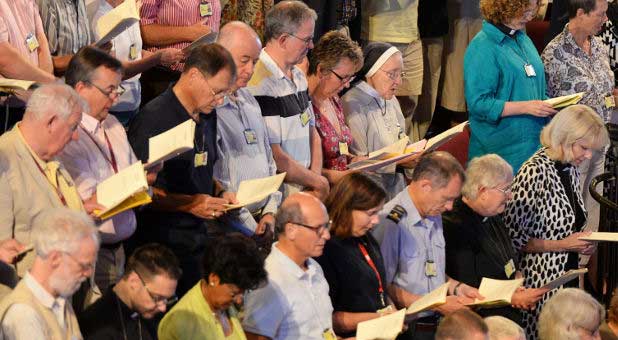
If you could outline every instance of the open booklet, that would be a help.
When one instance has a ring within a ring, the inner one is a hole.
[[[140,21],[139,14],[135,0],[125,0],[124,2],[99,18],[96,25],[97,33],[101,38],[94,44],[97,46],[101,46],[110,41],[134,24]]]
[[[286,174],[285,172],[273,176],[262,178],[242,181],[240,184],[236,194],[236,198],[239,203],[235,204],[226,205],[227,210],[234,209],[258,202],[262,200],[279,189],[284,180]]]
[[[16,90],[21,90],[25,91],[34,88],[33,84],[37,84],[33,81],[23,80],[18,79],[0,78],[0,91],[8,92],[12,92]]]
[[[561,286],[568,282],[577,278],[581,275],[587,273],[589,269],[585,268],[581,268],[583,269],[576,269],[570,270],[559,277],[543,286],[542,288],[545,288],[549,290],[552,290]]]
[[[183,153],[193,149],[196,123],[191,118],[173,128],[153,137],[149,138],[149,155],[148,162],[144,167],[147,169],[154,165],[175,157]]]
[[[616,232],[592,232],[590,235],[586,236],[579,237],[578,239],[588,241],[601,241],[614,242],[618,242],[618,233]]]
[[[95,211],[95,215],[101,219],[106,219],[126,210],[152,202],[148,192],[148,185],[144,168],[141,162],[137,162],[132,165],[119,171],[119,172],[97,185],[96,194],[98,203],[106,207],[106,210],[100,211]]]
[[[585,92],[581,92],[573,94],[552,98],[543,101],[546,103],[550,104],[555,109],[564,108],[564,107],[576,104],[582,99]]]
[[[406,314],[413,314],[421,312],[446,303],[446,298],[448,291],[449,284],[447,282],[425,295],[424,295],[410,305],[406,310]]]
[[[405,308],[398,311],[375,319],[374,319],[361,322],[357,324],[356,340],[392,340],[396,338],[398,334],[402,331],[406,312]]]
[[[523,283],[523,278],[511,280],[497,280],[484,277],[482,280],[478,290],[480,295],[484,297],[483,301],[477,299],[473,302],[466,305],[486,308],[503,306],[511,304],[511,298],[513,294]]]
[[[211,32],[204,35],[203,35],[195,40],[189,45],[187,47],[183,48],[183,52],[186,54],[192,49],[196,47],[197,46],[204,44],[210,44],[215,42],[218,36],[218,32]]]

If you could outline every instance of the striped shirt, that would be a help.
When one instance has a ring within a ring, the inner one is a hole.
[[[94,38],[89,25],[84,0],[36,0],[39,7],[42,21],[45,32],[48,39],[50,52],[52,56],[74,55],[81,47],[94,43]]]
[[[190,26],[205,19],[205,24],[209,26],[212,31],[218,32],[221,19],[221,4],[219,0],[142,0],[142,5],[140,11],[140,25],[144,26],[154,24],[169,26]],[[163,48],[175,48],[182,49],[190,45],[191,41],[186,41],[163,46],[147,46],[146,50],[153,52]],[[200,13],[200,5],[208,3],[212,14],[202,17]],[[182,71],[185,63],[177,63],[169,67],[173,70]]]
[[[12,0],[8,1],[0,1],[0,42],[7,42],[32,64],[39,66],[38,49],[30,51],[27,45],[26,40],[29,35],[39,36],[44,34],[42,23],[39,13],[39,9],[34,0]]]
[[[259,105],[255,99],[245,87],[237,91],[236,102],[227,97],[222,105],[216,108],[217,120],[217,153],[222,156],[217,158],[214,170],[214,176],[227,191],[236,192],[241,181],[271,176],[276,174],[276,165],[274,161],[266,129]],[[248,206],[240,211],[240,221],[253,232],[258,223],[252,218],[251,213],[258,212],[262,209],[261,213],[276,213],[281,200],[281,192],[275,192],[262,201]],[[254,141],[246,139],[248,134],[255,137]]]

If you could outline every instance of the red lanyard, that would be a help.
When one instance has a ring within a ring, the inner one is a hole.
[[[111,144],[105,131],[101,126],[101,128],[103,131],[111,159],[109,158],[107,154],[101,147],[90,133],[80,124],[80,127],[91,140],[95,145],[97,148],[101,153],[106,161],[112,166],[114,173],[118,173],[118,169],[117,164],[113,150]]]
[[[44,171],[40,166],[35,158],[31,153],[31,156],[35,164],[47,181],[52,187],[55,191],[61,202],[64,206],[68,207],[68,205],[64,196],[60,190],[59,190],[58,186],[61,184],[57,183],[58,187],[55,186],[47,176]],[[56,182],[58,182],[57,177],[59,176],[57,176],[59,169],[58,169],[56,173]]]
[[[362,243],[358,244],[360,250],[369,266],[372,268],[376,275],[378,282],[379,286],[378,290],[380,297],[383,308],[386,305],[384,297],[384,291],[381,276],[378,270],[373,261],[369,255],[365,247]]]

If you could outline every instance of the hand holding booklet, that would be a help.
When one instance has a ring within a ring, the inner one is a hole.
[[[140,19],[135,0],[125,0],[124,2],[99,18],[96,25],[97,33],[101,38],[94,44],[97,46],[101,46],[110,41],[134,24],[140,21]]]
[[[497,307],[511,304],[511,298],[513,294],[523,283],[523,278],[511,280],[497,280],[484,277],[482,280],[478,290],[480,295],[484,297],[483,301],[476,299],[475,301],[466,305],[481,307]]]
[[[568,282],[577,278],[581,275],[587,273],[589,269],[585,268],[581,268],[583,269],[576,269],[570,270],[562,275],[556,279],[548,283],[542,287],[548,290],[552,290],[561,286]]]
[[[30,89],[36,83],[33,81],[24,80],[16,79],[0,78],[0,91],[9,92],[13,92],[17,90],[21,90],[26,91]]]
[[[448,282],[443,284],[429,293],[421,297],[409,306],[406,311],[406,315],[418,313],[425,310],[430,309],[435,307],[446,303],[446,298],[448,291],[448,287],[449,285]]]
[[[588,241],[599,241],[614,242],[618,242],[618,233],[616,232],[593,232],[589,235],[580,237],[577,239]]]
[[[585,92],[581,92],[573,94],[552,98],[543,101],[546,103],[550,104],[555,109],[564,108],[564,107],[576,104],[582,99]]]
[[[97,185],[96,194],[98,203],[107,208],[102,211],[95,211],[95,215],[101,219],[106,219],[126,210],[149,203],[152,201],[148,193],[148,185],[144,168],[141,162],[137,162],[132,165],[119,171],[119,172]]]
[[[148,162],[144,167],[147,169],[154,165],[175,157],[189,150],[193,149],[196,123],[191,119],[190,119],[173,128],[149,139],[149,155]]]
[[[357,324],[356,339],[359,340],[392,340],[396,338],[398,334],[402,331],[405,317],[405,308],[398,311],[375,319],[374,319],[361,322]]]
[[[243,181],[240,184],[236,194],[236,198],[239,203],[235,204],[226,205],[228,210],[242,207],[262,200],[279,189],[284,180],[286,174],[285,172],[273,176],[262,178]]]

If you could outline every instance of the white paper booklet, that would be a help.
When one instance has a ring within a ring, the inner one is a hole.
[[[103,219],[112,216],[108,213],[112,211],[117,213],[136,206],[134,205],[129,207],[129,205],[137,203],[137,205],[145,204],[150,202],[150,198],[147,194],[148,186],[144,168],[141,162],[138,161],[132,165],[119,171],[119,172],[97,185],[96,193],[97,197],[97,202],[107,209],[103,211],[97,211],[95,214]],[[121,210],[117,209],[118,205],[127,209]],[[137,200],[130,200],[133,196]]]
[[[412,314],[420,312],[446,303],[446,297],[448,292],[448,288],[449,284],[447,282],[437,288],[429,293],[424,295],[409,306],[406,311],[406,314]]]
[[[273,176],[262,178],[243,181],[240,184],[236,194],[236,198],[239,203],[225,206],[229,209],[234,209],[258,202],[262,200],[279,189],[284,180],[286,174],[285,172]]]
[[[406,312],[405,308],[398,311],[375,319],[362,322],[357,325],[356,340],[394,340],[402,330]]]
[[[543,286],[543,288],[548,288],[546,289],[552,290],[561,286],[568,282],[577,278],[581,275],[587,273],[589,269],[585,268],[581,268],[583,269],[576,269],[570,270],[559,277]]]
[[[469,305],[485,307],[494,307],[506,305],[511,305],[511,298],[513,294],[523,283],[523,278],[511,280],[497,280],[483,277],[479,289],[479,294],[483,296],[484,300],[476,300],[472,303],[468,304]]]
[[[8,91],[10,92],[16,90],[29,90],[32,85],[36,83],[33,81],[24,80],[16,79],[0,78],[0,91],[5,90],[3,91]]]
[[[154,136],[149,139],[149,155],[148,162],[145,166],[146,169],[153,165],[177,156],[189,150],[193,149],[196,123],[191,119],[186,121],[169,130],[158,135]]]
[[[110,41],[134,24],[140,20],[140,19],[135,0],[125,0],[124,2],[104,15],[100,17],[96,25],[97,33],[101,38],[96,42],[96,46],[100,46]]]
[[[618,233],[614,232],[592,232],[590,235],[586,236],[579,237],[578,239],[582,240],[591,241],[601,241],[614,242],[618,242]]]

